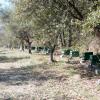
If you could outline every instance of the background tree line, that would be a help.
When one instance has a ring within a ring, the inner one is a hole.
[[[63,48],[65,47],[70,48],[74,48],[78,49],[82,51],[82,48],[86,48],[89,43],[90,43],[93,36],[94,36],[93,27],[94,27],[100,23],[100,1],[98,0],[11,0],[13,7],[12,5],[12,9],[1,10],[4,12],[1,12],[1,18],[6,27],[8,37],[6,36],[8,39],[10,44],[14,43],[15,45],[19,45],[18,44],[22,46],[22,50],[24,51],[24,46],[25,42],[27,44],[29,49],[29,53],[31,53],[31,47],[32,41],[42,41],[40,42],[44,45],[47,45],[51,50],[51,61],[54,61],[53,56],[54,50],[55,52],[56,47],[60,47]]]

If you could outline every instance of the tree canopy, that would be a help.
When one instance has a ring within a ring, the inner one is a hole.
[[[9,14],[5,13],[3,17],[5,17],[2,19],[6,19],[6,16],[8,21],[7,28],[15,34],[13,35],[20,38],[18,39],[20,39],[28,43],[32,43],[32,39],[33,40],[41,41],[41,43],[47,45],[54,51],[54,48],[59,45],[59,40],[61,45],[61,46],[70,47],[74,47],[76,46],[81,47],[78,45],[89,43],[87,42],[88,38],[93,36],[93,28],[100,23],[100,1],[98,0],[11,0],[13,5],[13,9]]]

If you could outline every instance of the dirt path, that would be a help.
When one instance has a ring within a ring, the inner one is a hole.
[[[42,55],[32,54],[34,55],[29,57],[31,58],[25,59],[27,58],[16,60],[18,61],[12,62],[6,62],[0,63],[0,100],[100,100],[100,89],[99,78],[91,78],[91,80],[90,80],[87,78],[81,78],[80,72],[76,69],[80,66],[77,64],[68,64],[64,62],[54,63],[56,64],[47,63],[48,59],[48,56]]]

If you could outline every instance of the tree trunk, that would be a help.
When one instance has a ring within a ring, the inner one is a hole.
[[[52,48],[51,46],[51,52],[50,56],[51,62],[55,62],[54,58],[53,54],[54,56],[54,53],[56,46],[55,44]]]
[[[28,44],[29,54],[32,54],[31,50],[31,46],[32,42],[28,42]]]
[[[60,34],[60,31],[56,36],[54,41],[53,44],[54,42],[53,47],[51,43],[49,43],[50,47],[51,47],[50,58],[51,62],[56,62],[54,59],[54,52],[57,45],[57,41]]]
[[[21,45],[20,49],[23,51],[24,51],[24,40],[21,39],[20,43]]]
[[[22,47],[22,51],[24,51],[24,41],[23,40],[21,41]]]
[[[66,46],[65,38],[63,37],[65,37],[64,34],[64,29],[62,33],[62,38],[63,46]]]
[[[71,47],[72,45],[72,34],[70,29],[69,28],[68,40],[68,47]]]
[[[64,29],[60,34],[59,36],[61,44],[62,47],[66,46],[66,44],[64,36]]]

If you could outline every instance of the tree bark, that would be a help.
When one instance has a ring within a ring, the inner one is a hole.
[[[60,34],[61,46],[64,47],[66,45],[64,37],[64,32],[60,33]]]
[[[21,40],[21,50],[24,51],[24,40]]]
[[[49,41],[49,45],[51,49],[50,52],[50,58],[51,62],[56,62],[54,59],[54,52],[57,45],[57,41],[60,34],[60,33],[59,31],[56,35],[56,36],[53,43],[55,44],[52,45]]]
[[[72,7],[77,14],[79,16],[75,16],[71,11],[70,13],[73,17],[79,20],[83,20],[84,18],[84,17],[77,7],[74,5],[76,4],[74,4],[69,1],[68,2],[69,6]]]
[[[55,62],[54,57],[54,53],[56,46],[55,44],[52,48],[51,46],[51,52],[50,56],[51,62]]]
[[[24,41],[22,40],[21,42],[22,46],[21,44],[22,48],[22,51],[24,51]]]
[[[68,40],[68,47],[71,47],[72,45],[72,34],[70,29],[69,28]]]
[[[31,46],[32,42],[28,42],[28,44],[29,54],[32,54],[31,50]]]
[[[64,29],[62,32],[62,40],[63,46],[66,46],[65,38],[63,37],[65,37],[64,34]]]

